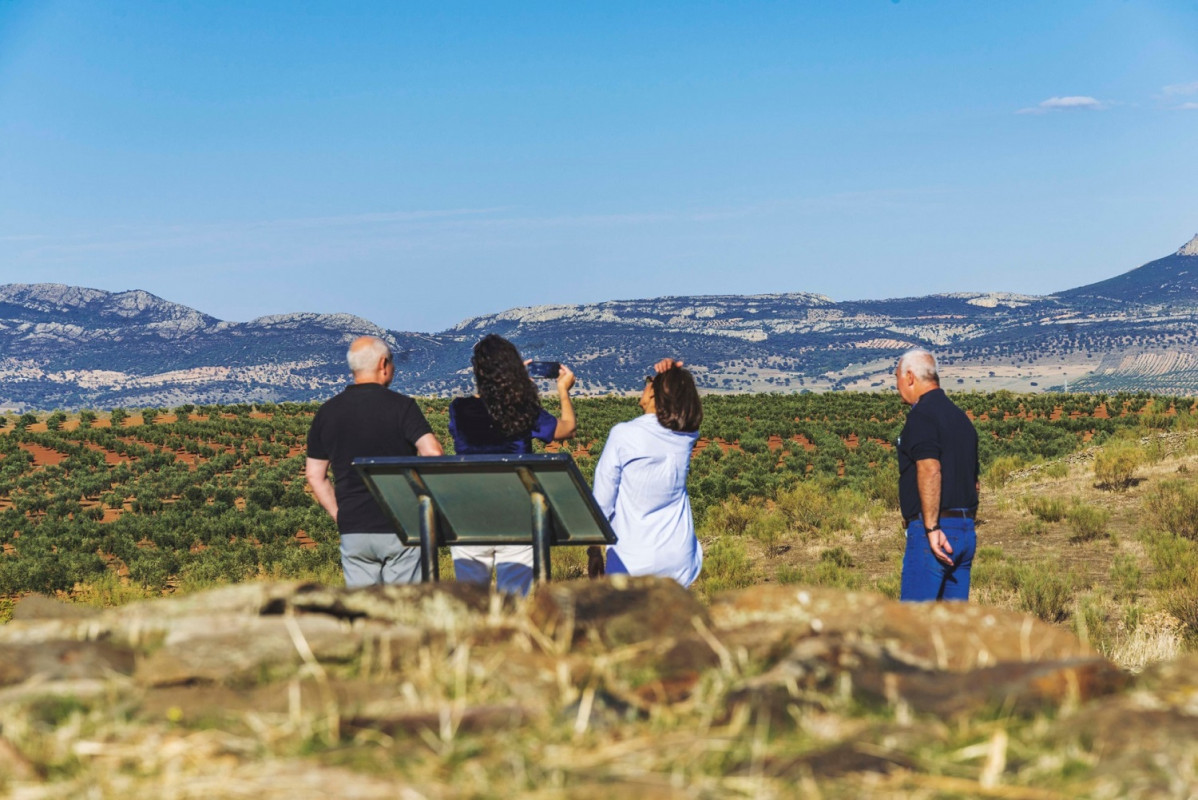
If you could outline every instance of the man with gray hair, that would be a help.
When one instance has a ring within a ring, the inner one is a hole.
[[[899,596],[902,601],[968,600],[972,559],[976,546],[975,517],[978,504],[978,450],[976,429],[963,411],[950,401],[940,386],[936,360],[929,351],[917,348],[902,354],[896,369],[897,388],[904,402],[911,407],[897,444],[900,504],[907,538]]]
[[[405,547],[352,465],[354,458],[388,456],[440,456],[444,451],[416,402],[411,398],[387,389],[394,376],[394,363],[389,346],[376,336],[362,336],[353,341],[346,355],[354,382],[318,409],[308,434],[306,477],[318,502],[334,519],[339,530],[341,557],[346,583],[350,588],[378,584],[411,583],[420,581],[420,547]],[[331,483],[327,474],[331,465],[335,483]]]

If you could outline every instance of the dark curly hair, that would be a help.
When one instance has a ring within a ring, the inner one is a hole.
[[[511,342],[496,334],[488,334],[473,347],[472,362],[478,393],[499,432],[507,438],[529,434],[541,410],[538,393],[516,348]]]

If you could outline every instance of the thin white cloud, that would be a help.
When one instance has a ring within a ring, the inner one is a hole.
[[[1037,106],[1020,109],[1017,113],[1024,114],[1042,114],[1056,111],[1097,110],[1105,110],[1106,104],[1090,96],[1054,96],[1040,102]]]
[[[1186,102],[1173,107],[1177,110],[1198,110],[1198,102]]]
[[[1168,96],[1185,95],[1198,93],[1198,81],[1188,83],[1174,84],[1162,88],[1162,93]]]

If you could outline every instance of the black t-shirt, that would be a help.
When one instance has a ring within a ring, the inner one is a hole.
[[[416,455],[415,442],[432,430],[414,399],[375,383],[351,384],[345,390],[322,405],[315,415],[308,435],[307,456],[314,459],[331,461],[335,494],[338,506],[338,529],[345,533],[370,532],[390,533],[394,531],[351,463],[358,457],[407,456]]]
[[[940,509],[976,509],[978,502],[976,483],[978,476],[977,432],[967,415],[948,399],[944,391],[938,388],[924,394],[910,410],[897,444],[900,506],[905,519],[917,516],[922,510],[918,491],[916,461],[924,459],[938,459],[941,465],[941,492]]]

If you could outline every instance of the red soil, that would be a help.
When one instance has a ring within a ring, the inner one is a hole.
[[[22,443],[18,446],[32,455],[34,459],[35,466],[57,465],[66,459],[66,455],[57,451],[36,444]]]

